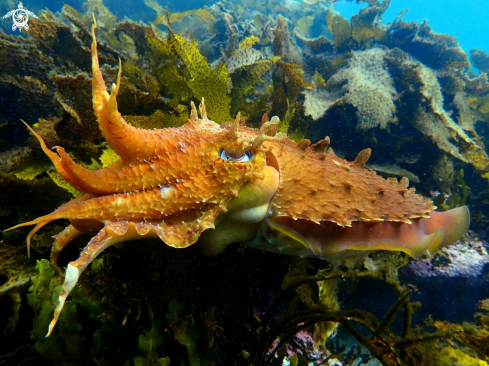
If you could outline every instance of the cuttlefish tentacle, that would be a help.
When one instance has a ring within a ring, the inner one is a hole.
[[[72,205],[66,206],[62,206],[50,214],[43,216],[31,221],[14,226],[7,230],[12,230],[20,227],[32,225],[45,224],[58,219],[65,219],[94,220],[102,222],[107,222],[117,220],[156,220],[162,217],[169,217],[189,210],[202,211],[207,210],[212,203],[196,205],[195,200],[188,193],[189,189],[181,184],[174,187],[164,187],[161,189],[139,192],[134,192],[126,194],[117,194],[95,198]],[[225,207],[225,203],[218,205],[222,207]],[[37,225],[34,230],[38,231]]]
[[[63,289],[59,296],[59,302],[55,309],[54,316],[49,326],[46,336],[47,337],[51,334],[58,320],[66,300],[68,296],[75,286],[81,274],[94,259],[108,247],[115,244],[130,239],[127,237],[135,233],[127,231],[126,235],[116,235],[107,225],[99,234],[92,238],[78,259],[69,263],[67,269],[65,276],[65,280],[63,284]]]
[[[144,223],[126,222],[112,222],[106,223],[102,230],[94,237],[90,241],[84,249],[78,259],[69,263],[65,275],[65,280],[63,286],[63,290],[59,296],[59,302],[55,310],[54,317],[50,324],[46,338],[50,335],[57,322],[66,300],[68,296],[78,281],[80,275],[94,259],[109,247],[115,244],[135,239],[152,238],[158,237],[168,245],[179,248],[188,247],[197,241],[201,233],[210,228],[214,228],[214,222],[220,210],[217,206],[214,209],[206,211],[202,216],[192,221],[188,222],[175,223],[170,226],[161,226],[156,221]],[[66,232],[62,240],[62,246],[66,246],[70,240],[81,234],[71,229],[65,230]]]
[[[37,223],[35,227],[31,230],[26,239],[27,245],[27,249],[29,259],[30,257],[31,241],[33,236],[42,228],[50,222],[49,220],[47,221],[42,221]]]
[[[58,234],[54,236],[55,240],[51,248],[50,265],[57,273],[64,277],[65,275],[63,270],[58,266],[57,261],[61,252],[65,246],[77,237],[84,233],[77,229],[72,225],[68,225],[63,231]]]
[[[19,224],[4,231],[9,231],[21,227],[28,226],[34,224],[36,225],[30,232],[26,238],[28,255],[30,257],[31,240],[34,235],[42,228],[49,223],[54,220],[46,215],[30,222],[26,226],[26,223]],[[73,206],[79,203],[90,199],[94,197],[93,195],[84,195],[68,202],[59,207],[58,210],[65,209],[69,207]]]

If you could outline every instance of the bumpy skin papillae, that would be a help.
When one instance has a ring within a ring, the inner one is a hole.
[[[268,208],[268,203],[278,187],[278,172],[273,168],[267,166],[265,155],[260,144],[254,143],[259,132],[252,130],[242,131],[237,134],[240,116],[232,123],[222,127],[208,119],[202,102],[200,120],[194,105],[190,120],[180,128],[157,130],[138,130],[127,124],[119,114],[115,97],[120,86],[120,77],[109,96],[99,69],[94,25],[92,29],[93,83],[94,109],[103,135],[108,143],[121,157],[119,161],[107,168],[96,171],[90,171],[76,164],[60,147],[56,147],[57,154],[48,149],[41,137],[29,127],[32,133],[38,138],[45,153],[50,157],[59,173],[72,185],[88,194],[62,206],[52,213],[12,228],[37,224],[30,236],[51,221],[62,218],[71,220],[71,225],[57,236],[53,249],[51,262],[58,271],[56,260],[59,253],[71,240],[82,232],[97,232],[77,260],[69,263],[54,318],[49,327],[48,335],[52,332],[67,297],[85,268],[108,246],[124,241],[140,238],[158,237],[171,247],[183,248],[195,243],[203,231],[213,227],[219,214],[224,214],[231,206],[234,216],[241,212],[252,211],[256,205],[261,209],[251,214],[253,223],[263,220]],[[221,148],[236,156],[250,152],[254,159],[243,162],[226,160],[220,157]]]
[[[52,332],[66,300],[84,269],[104,250],[111,245],[132,239],[158,237],[169,246],[184,248],[196,242],[204,252],[213,255],[220,253],[230,242],[245,241],[247,245],[269,251],[302,256],[314,256],[335,260],[379,250],[403,251],[413,256],[418,256],[454,242],[464,234],[469,224],[469,213],[465,207],[442,213],[431,212],[435,207],[408,188],[406,178],[399,183],[386,180],[363,168],[370,152],[364,149],[353,163],[336,157],[330,148],[327,155],[322,151],[329,143],[329,138],[309,148],[310,142],[305,140],[297,144],[279,134],[271,137],[277,126],[268,121],[258,130],[241,126],[239,114],[235,121],[221,126],[207,119],[204,102],[200,105],[201,119],[193,103],[190,120],[183,127],[158,130],[136,129],[127,124],[118,112],[116,96],[120,86],[120,75],[109,96],[99,68],[94,25],[92,29],[93,95],[94,108],[102,134],[121,159],[109,167],[95,171],[88,170],[76,164],[61,147],[56,147],[56,153],[48,149],[41,137],[31,129],[63,178],[86,195],[68,202],[52,213],[9,229],[36,224],[27,241],[47,223],[60,218],[69,219],[72,224],[56,236],[50,264],[61,273],[56,261],[60,251],[74,238],[83,232],[95,235],[84,249],[79,258],[68,265],[63,288],[47,335]],[[250,161],[235,161],[235,157],[246,157],[249,152]]]
[[[266,142],[264,146],[273,146],[273,152],[280,175],[280,184],[271,204],[270,212],[258,235],[246,244],[253,247],[285,254],[326,258],[332,262],[378,250],[402,251],[416,258],[426,252],[434,253],[440,248],[454,242],[464,235],[470,223],[470,214],[465,206],[445,212],[434,212],[435,206],[408,187],[408,181],[405,177],[401,182],[385,180],[374,172],[366,170],[364,166],[369,154],[365,157],[365,151],[361,152],[355,162],[349,162],[336,156],[332,152],[325,154],[310,147],[304,149],[289,139]]]

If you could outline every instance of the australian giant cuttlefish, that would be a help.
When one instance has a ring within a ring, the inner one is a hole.
[[[208,119],[204,103],[200,107],[200,119],[194,104],[188,122],[181,127],[152,130],[137,129],[129,125],[119,113],[116,98],[120,85],[121,69],[109,95],[99,67],[94,23],[92,30],[93,107],[104,139],[121,158],[110,166],[97,170],[89,170],[75,163],[62,147],[54,147],[56,152],[51,151],[40,136],[31,129],[60,175],[72,186],[86,194],[63,205],[52,213],[14,227],[9,230],[29,225],[36,225],[27,237],[28,245],[33,235],[46,224],[57,219],[69,219],[71,224],[56,236],[52,247],[51,264],[58,272],[63,273],[56,263],[59,253],[71,240],[83,233],[95,234],[77,260],[70,262],[66,270],[63,288],[47,336],[52,332],[66,299],[87,266],[106,248],[117,243],[134,239],[159,237],[169,247],[184,248],[196,243],[207,255],[219,254],[229,243],[242,242],[251,247],[290,255],[319,257],[334,260],[356,256],[376,250],[401,251],[415,257],[453,243],[465,234],[470,221],[468,209],[464,206],[445,212],[435,212],[433,205],[408,187],[408,180],[384,179],[363,167],[370,154],[370,148],[361,152],[353,163],[335,156],[326,138],[311,146],[307,139],[298,144],[277,132],[276,117],[263,123],[259,130],[245,127],[239,115],[235,121],[220,125]]]

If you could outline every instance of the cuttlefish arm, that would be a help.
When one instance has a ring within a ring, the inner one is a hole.
[[[26,124],[31,131],[39,140],[43,150],[53,163],[57,171],[71,186],[84,193],[99,195],[124,192],[140,188],[148,189],[169,183],[168,178],[182,169],[179,163],[174,161],[159,172],[155,172],[153,163],[156,157],[161,160],[170,156],[181,150],[183,146],[190,145],[199,137],[191,123],[177,128],[170,128],[155,130],[138,129],[128,124],[120,114],[116,98],[121,86],[121,75],[122,69],[120,61],[117,83],[112,85],[110,95],[107,89],[99,65],[97,49],[97,41],[95,33],[96,23],[92,26],[92,87],[94,112],[103,136],[108,144],[116,153],[121,158],[110,166],[96,170],[91,170],[77,164],[63,148],[58,146],[54,147],[55,152],[50,150],[35,131]],[[192,115],[193,121],[198,122],[196,110]]]
[[[78,259],[69,263],[65,275],[65,280],[63,284],[63,289],[59,296],[59,302],[55,309],[54,316],[49,326],[46,338],[50,335],[58,320],[66,300],[68,296],[75,286],[81,274],[94,259],[110,246],[122,242],[136,239],[160,237],[163,240],[171,243],[171,237],[174,244],[178,243],[178,247],[184,247],[193,244],[198,238],[201,232],[209,228],[213,227],[213,222],[219,210],[212,211],[208,211],[200,218],[192,222],[184,223],[175,222],[170,226],[161,226],[157,223],[113,222],[106,223],[102,230],[94,237],[90,241],[83,251]]]
[[[186,212],[180,213],[167,212],[170,214],[166,220],[158,217],[166,206],[171,206],[171,198],[175,199],[173,203],[181,207],[185,206],[185,201],[176,199],[180,195],[166,191],[169,201],[165,204],[153,203],[157,200],[161,203],[161,192],[157,191],[134,193],[128,195],[115,195],[94,198],[75,203],[67,204],[50,214],[29,222],[21,224],[7,230],[11,230],[24,226],[37,224],[29,238],[41,227],[54,220],[61,218],[67,218],[73,223],[57,236],[53,250],[55,254],[54,263],[54,267],[58,269],[55,260],[61,249],[71,240],[83,232],[77,228],[90,228],[97,224],[102,227],[98,234],[92,238],[78,259],[69,263],[66,272],[62,291],[59,296],[59,302],[56,308],[53,320],[50,324],[47,336],[51,334],[62,310],[67,297],[76,284],[80,275],[95,258],[107,248],[112,245],[122,242],[135,239],[160,237],[167,245],[179,248],[184,248],[196,242],[202,232],[214,226],[214,221],[221,210],[220,206],[208,207],[203,211],[190,209]],[[150,218],[148,207],[153,207],[154,217]],[[141,211],[146,209],[146,213]]]

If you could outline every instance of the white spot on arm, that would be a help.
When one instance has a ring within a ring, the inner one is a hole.
[[[172,186],[161,186],[160,191],[160,193],[161,197],[165,199],[169,197],[171,193],[174,189]]]

